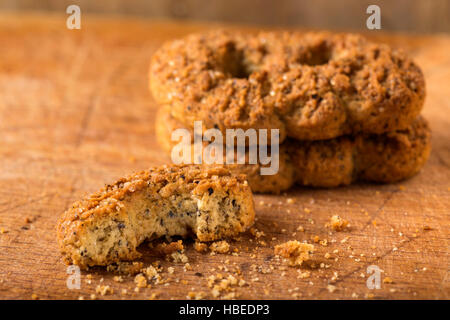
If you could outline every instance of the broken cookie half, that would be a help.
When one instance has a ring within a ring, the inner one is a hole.
[[[211,241],[235,236],[244,231],[253,224],[255,212],[251,190],[244,175],[233,175],[223,166],[171,165],[147,170],[119,180],[112,185],[108,185],[101,190],[74,204],[60,219],[57,226],[57,234],[60,248],[66,263],[75,264],[83,268],[98,265],[107,265],[124,260],[132,260],[141,256],[136,249],[143,241],[166,236],[192,236],[201,241]]]

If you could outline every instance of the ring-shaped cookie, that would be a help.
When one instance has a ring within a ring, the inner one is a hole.
[[[188,125],[197,120],[202,120],[205,127],[217,128],[224,132],[228,128],[280,129],[280,141],[287,137],[303,140],[318,140],[334,138],[345,134],[366,133],[378,134],[407,128],[418,115],[423,105],[425,96],[425,82],[420,68],[400,50],[395,50],[386,45],[373,43],[358,35],[346,34],[284,32],[265,32],[253,35],[222,31],[191,35],[183,39],[167,43],[153,55],[150,72],[150,89],[158,103],[171,106],[172,116]]]

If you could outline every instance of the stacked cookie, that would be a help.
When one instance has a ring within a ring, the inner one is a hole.
[[[200,121],[205,129],[214,128],[226,135],[226,129],[267,129],[269,133],[274,129],[279,131],[279,169],[275,175],[260,175],[261,164],[229,165],[232,171],[246,173],[253,191],[276,193],[287,189],[295,183],[321,187],[345,185],[357,180],[389,183],[405,179],[417,173],[427,160],[430,150],[430,131],[425,120],[419,116],[425,97],[425,83],[421,70],[402,52],[383,45],[371,43],[359,36],[345,34],[276,32],[253,35],[216,31],[207,33],[191,35],[184,39],[165,44],[153,57],[150,72],[150,89],[160,106],[156,122],[158,141],[169,152],[178,141],[171,141],[171,132],[179,127],[193,131],[194,121]],[[266,143],[271,144],[270,133]]]

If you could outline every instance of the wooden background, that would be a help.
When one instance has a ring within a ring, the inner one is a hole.
[[[81,31],[66,30],[64,15],[26,15],[0,14],[0,255],[0,298],[5,299],[76,299],[81,296],[88,299],[98,285],[110,285],[115,294],[97,298],[146,299],[155,294],[159,299],[185,298],[189,291],[204,291],[207,298],[212,298],[206,277],[219,272],[226,275],[238,266],[249,285],[237,288],[236,292],[242,299],[291,299],[296,292],[298,298],[315,299],[426,299],[449,298],[450,124],[450,36],[416,37],[378,33],[368,33],[374,39],[406,48],[424,70],[428,93],[423,113],[430,122],[433,132],[431,157],[420,175],[400,184],[388,185],[359,184],[335,189],[294,189],[286,195],[274,196],[256,195],[257,228],[265,233],[265,246],[247,234],[242,241],[231,244],[240,251],[238,256],[220,254],[212,256],[195,252],[189,244],[186,252],[193,270],[183,272],[183,265],[174,265],[175,273],[169,276],[166,268],[174,264],[163,261],[163,278],[171,278],[167,285],[154,285],[135,294],[133,278],[126,278],[123,283],[113,282],[113,274],[97,269],[92,270],[92,284],[86,283],[87,273],[83,271],[80,291],[66,288],[66,267],[61,261],[56,242],[55,224],[59,215],[75,200],[126,174],[152,166],[170,162],[155,143],[153,121],[156,106],[147,89],[147,73],[150,55],[164,41],[195,31],[209,29],[218,25],[84,17]],[[299,278],[296,268],[283,268],[273,256],[273,245],[294,239],[310,241],[314,236],[328,240],[328,246],[317,245],[312,265],[301,268],[301,272],[310,271],[309,278]],[[369,290],[366,285],[368,265],[375,265],[383,270],[382,279],[391,278],[393,283],[382,282],[380,290]],[[333,214],[338,214],[350,221],[350,230],[332,233],[324,225]],[[157,259],[149,253],[143,256],[146,264]],[[218,270],[223,263],[228,264],[229,272]],[[292,235],[301,224],[306,231]],[[260,268],[269,270],[271,266],[275,269],[268,273],[257,272]],[[121,289],[128,289],[128,294],[122,296]],[[324,258],[329,252],[332,259]],[[329,268],[319,268],[321,263]]]
[[[278,26],[299,26],[311,28],[322,28],[338,30],[365,30],[367,17],[366,10],[369,5],[378,5],[381,10],[381,22],[383,30],[427,33],[438,32],[450,32],[450,0],[434,0],[430,1],[418,0],[310,0],[176,0],[41,0],[0,0],[0,9],[17,11],[30,10],[52,11],[63,14],[68,6],[74,4],[79,5],[83,13],[112,14],[128,15],[146,17],[159,17],[183,20],[190,20],[215,21]]]

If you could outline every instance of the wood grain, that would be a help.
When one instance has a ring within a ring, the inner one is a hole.
[[[337,30],[345,30],[362,31],[366,30],[366,20],[369,16],[366,12],[367,7],[372,4],[378,5],[381,10],[381,25],[383,30],[392,31],[402,31],[426,33],[441,32],[450,32],[450,0],[425,1],[421,0],[380,0],[372,1],[350,0],[331,1],[327,0],[317,0],[313,1],[305,0],[217,0],[213,1],[203,0],[98,0],[94,1],[86,0],[16,0],[14,1],[0,1],[0,10],[14,10],[21,11],[30,10],[51,11],[63,14],[68,6],[74,4],[79,5],[83,13],[112,14],[123,14],[151,18],[160,17],[189,20],[214,21],[241,23],[256,25],[287,26],[300,26],[310,28],[321,28]]]
[[[265,247],[250,235],[230,244],[241,252],[237,255],[213,255],[196,253],[188,243],[186,253],[193,269],[183,272],[183,265],[174,265],[175,273],[170,275],[164,270],[163,277],[172,279],[167,286],[158,284],[134,293],[133,277],[121,283],[113,282],[113,274],[94,268],[91,285],[86,282],[87,274],[83,272],[81,290],[69,290],[66,286],[66,267],[61,261],[56,242],[55,224],[59,215],[74,201],[125,174],[170,161],[155,144],[153,119],[156,106],[147,89],[147,73],[150,55],[163,41],[218,25],[85,17],[80,31],[66,30],[64,16],[16,15],[2,14],[0,18],[0,172],[0,227],[4,232],[0,234],[0,299],[30,299],[33,293],[41,299],[76,299],[80,296],[88,298],[99,284],[112,286],[114,294],[99,298],[114,299],[146,299],[156,292],[159,299],[185,298],[189,291],[205,291],[207,299],[212,297],[205,277],[221,272],[218,267],[225,263],[230,271],[239,267],[242,276],[250,285],[235,289],[241,299],[291,299],[294,293],[300,293],[299,298],[316,299],[372,298],[379,299],[448,299],[450,295],[449,276],[450,146],[450,101],[448,97],[450,77],[450,36],[413,37],[404,35],[368,34],[375,39],[406,48],[423,69],[426,77],[428,95],[423,113],[430,122],[433,132],[433,149],[429,162],[418,176],[396,185],[379,185],[361,184],[335,189],[317,189],[297,188],[282,196],[255,195],[258,220],[255,226],[265,233]],[[294,268],[280,269],[280,262],[273,257],[273,246],[291,239],[310,240],[316,235],[329,241],[327,247],[317,244],[313,262],[317,267],[307,266],[299,270],[310,272],[310,277],[301,279]],[[366,285],[368,265],[376,265],[383,270],[382,278],[390,277],[393,283],[382,283],[380,290],[369,290]],[[331,232],[324,225],[334,213],[350,221],[351,229],[341,232]],[[148,264],[157,259],[143,246],[144,262]],[[252,265],[275,269],[267,274],[252,271]],[[293,234],[301,224],[306,231]],[[165,269],[173,263],[161,261]],[[333,259],[323,257],[328,251]],[[328,288],[329,283],[336,287],[334,291]],[[127,288],[128,294],[122,295],[121,290]],[[321,262],[330,267],[320,269]]]

